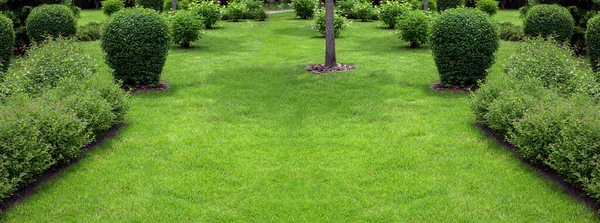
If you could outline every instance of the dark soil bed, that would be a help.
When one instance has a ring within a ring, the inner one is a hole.
[[[328,68],[323,65],[325,64],[311,64],[306,67],[307,71],[314,72],[312,73],[319,74],[331,72],[339,72],[351,70],[355,68],[353,65],[347,64],[338,64],[337,66]]]
[[[160,84],[156,86],[144,86],[136,87],[124,88],[124,90],[130,90],[131,93],[143,92],[154,91],[161,92],[165,90],[166,89],[170,88],[170,86],[168,83],[164,82],[160,82]]]
[[[438,91],[446,92],[446,91],[462,93],[469,93],[478,89],[477,87],[463,87],[456,85],[448,86],[444,86],[439,82],[435,82],[430,85],[430,88],[434,89]]]

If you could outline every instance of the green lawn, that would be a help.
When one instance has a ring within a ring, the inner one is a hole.
[[[474,125],[465,94],[437,92],[427,87],[438,78],[429,48],[410,49],[392,31],[380,28],[380,22],[354,23],[336,42],[338,62],[356,64],[354,71],[317,75],[303,71],[306,64],[324,62],[324,41],[310,27],[313,22],[294,19],[292,13],[270,15],[267,22],[221,22],[222,28],[211,30],[189,50],[172,48],[162,77],[173,87],[165,91],[135,94],[132,108],[126,118],[128,123],[119,133],[55,179],[46,183],[31,197],[7,211],[0,219],[6,222],[358,222],[598,222],[593,211],[569,196],[558,186],[524,164],[511,153],[483,135]],[[497,57],[501,62],[514,51],[515,43],[503,42]],[[98,42],[86,43],[87,49],[101,62],[103,57]],[[500,71],[497,63],[491,75]]]
[[[516,25],[522,26],[523,21],[522,20],[520,17],[519,10],[499,10],[497,14],[495,16],[494,14],[494,19],[499,22],[510,22]]]
[[[91,22],[101,22],[107,19],[107,17],[103,14],[101,10],[82,10],[81,17],[77,20],[78,25],[82,26],[87,24]]]

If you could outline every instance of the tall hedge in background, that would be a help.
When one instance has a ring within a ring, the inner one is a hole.
[[[131,8],[121,10],[110,17],[103,28],[103,34],[101,38],[101,46],[106,55],[106,61],[109,66],[114,69],[114,75],[116,79],[122,80],[124,84],[128,85],[137,86],[145,85],[154,86],[158,85],[164,64],[168,53],[169,35],[169,28],[165,19],[160,16],[157,11],[143,8]]]
[[[574,27],[574,22],[573,18],[567,9],[558,5],[535,5],[528,11],[524,21],[524,34],[535,37],[538,36],[546,37],[551,36],[558,41],[569,41],[573,35]]]
[[[437,7],[440,12],[441,12],[448,9],[460,7],[465,5],[465,1],[463,0],[437,0]]]
[[[74,15],[68,7],[63,5],[41,5],[41,6],[34,8],[26,20],[27,34],[31,40],[39,42],[44,40],[49,35],[55,37],[59,36],[68,37],[75,35],[77,30],[77,24]]]
[[[15,40],[15,34],[13,28],[13,24],[11,20],[4,16],[0,14],[0,72],[5,71],[8,67],[12,53],[13,53],[13,48]],[[0,75],[0,79],[2,79],[2,75]]]
[[[587,28],[585,35],[585,41],[587,46],[587,50],[592,66],[595,71],[600,71],[600,16],[596,16],[588,21]]]
[[[478,81],[484,79],[487,74],[487,69],[494,63],[495,53],[499,46],[499,38],[497,29],[493,20],[490,16],[479,10],[471,8],[458,8],[444,11],[434,22],[432,26],[431,37],[431,45],[435,63],[439,72],[442,85],[452,85],[467,86],[476,85]]]
[[[163,10],[163,0],[136,0],[136,5],[140,6],[140,7],[153,9],[159,12],[162,12]]]

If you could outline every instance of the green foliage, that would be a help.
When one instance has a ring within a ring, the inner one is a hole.
[[[244,1],[234,1],[229,3],[226,9],[229,20],[230,18],[233,22],[237,22],[240,20],[245,18],[247,11],[248,13],[248,8],[246,2]]]
[[[573,18],[567,9],[558,5],[535,5],[528,11],[524,21],[524,34],[535,37],[540,36],[544,37],[553,36],[558,41],[569,41],[573,35],[574,29],[574,22]]]
[[[170,25],[171,33],[173,38],[173,42],[183,48],[189,48],[191,42],[198,40],[200,37],[200,31],[203,25],[201,21],[196,18],[195,14],[189,11],[179,11],[171,18]]]
[[[302,19],[311,19],[314,17],[315,11],[317,7],[317,1],[313,0],[293,0],[292,3],[291,3],[295,11],[296,16],[300,17]]]
[[[155,11],[149,9],[137,8],[121,10],[110,17],[103,28],[101,39],[101,46],[106,55],[106,61],[109,66],[114,69],[114,75],[116,79],[121,80],[127,85],[137,86],[146,85],[153,86],[158,85],[168,51],[169,39],[169,28],[166,21]]]
[[[417,10],[424,10],[424,0],[410,0],[409,2],[412,7],[412,9]],[[429,0],[428,3],[428,11],[438,12],[438,9],[436,0]]]
[[[495,15],[498,12],[499,8],[499,3],[495,0],[477,0],[476,4],[476,8],[480,10],[485,12],[491,16]]]
[[[357,19],[359,19],[363,22],[366,22],[373,19],[373,18],[377,16],[377,12],[376,10],[371,3],[372,2],[363,1],[361,2],[357,2],[354,8]]]
[[[190,11],[194,13],[198,19],[202,21],[206,29],[210,29],[214,27],[222,15],[222,7],[217,4],[214,4],[214,1],[208,0],[204,0],[202,1],[194,2],[190,3],[189,7]]]
[[[406,14],[398,23],[398,29],[400,32],[400,38],[405,41],[410,42],[411,48],[415,48],[419,47],[427,42],[429,37],[430,31],[430,18],[421,10],[416,11],[411,11]]]
[[[100,32],[102,25],[101,23],[95,22],[91,22],[87,24],[79,27],[75,36],[76,39],[82,41],[94,41],[100,39]]]
[[[440,13],[441,12],[445,10],[454,8],[461,7],[465,5],[465,1],[463,0],[437,0],[437,7]]]
[[[146,8],[153,9],[159,12],[162,12],[163,10],[163,4],[164,4],[163,0],[136,0],[136,5],[141,7]]]
[[[358,17],[356,13],[356,6],[360,4],[361,4],[361,0],[340,0],[336,2],[337,4],[337,10],[339,14],[349,19],[357,19]]]
[[[381,5],[380,8],[379,13],[379,17],[383,22],[386,25],[391,29],[395,28],[398,20],[410,10],[410,5],[406,3],[399,1],[387,1],[386,4]]]
[[[585,41],[587,46],[587,50],[592,66],[595,71],[600,71],[600,16],[596,16],[588,21],[587,28],[585,34]]]
[[[266,20],[268,16],[265,10],[258,10],[259,11],[255,11],[253,14],[254,19],[260,21],[264,21]]]
[[[494,55],[499,46],[499,39],[496,26],[494,22],[490,16],[478,10],[470,8],[447,9],[433,22],[432,29],[431,43],[433,56],[439,73],[442,85],[453,85],[468,86],[476,84],[480,80],[484,79],[487,74],[487,70],[494,62],[495,57]]]
[[[344,17],[337,14],[334,14],[334,34],[336,38],[339,37],[342,30],[350,26],[348,20]],[[325,10],[317,10],[315,20],[315,25],[312,27],[315,29],[322,35],[324,36],[325,34],[325,25],[326,27],[325,20]]]
[[[105,15],[109,16],[118,11],[124,8],[125,8],[125,4],[123,0],[106,0],[102,1],[102,11]]]
[[[0,72],[3,72],[7,70],[10,63],[10,59],[12,55],[13,51],[13,47],[15,42],[15,34],[12,21],[8,18],[0,14]],[[2,77],[0,74],[0,79]]]
[[[521,41],[523,38],[522,28],[510,22],[503,22],[499,24],[499,31],[500,39],[507,41]]]
[[[26,20],[27,34],[31,40],[39,42],[45,40],[48,35],[55,37],[61,36],[68,37],[75,35],[77,28],[77,24],[74,16],[69,8],[63,5],[41,5],[41,6],[34,8]]]
[[[188,10],[191,3],[189,0],[177,0],[176,3],[176,10]],[[163,10],[166,11],[172,11],[172,0],[163,0]],[[193,1],[196,2],[196,0]],[[202,2],[200,1],[199,1],[197,2]],[[210,2],[215,2],[213,1],[212,1]]]

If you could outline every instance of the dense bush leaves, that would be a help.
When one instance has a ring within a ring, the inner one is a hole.
[[[503,22],[499,24],[499,31],[500,39],[508,41],[519,41],[523,39],[523,37],[522,28],[510,22]]]
[[[553,36],[554,39],[558,41],[569,41],[573,35],[574,29],[574,19],[566,8],[558,5],[535,5],[528,11],[524,21],[524,34],[534,37],[540,36],[544,37]]]
[[[109,16],[125,7],[125,4],[123,0],[104,0],[102,3],[102,11],[105,15]]]
[[[15,34],[12,21],[8,18],[0,14],[0,72],[5,71],[8,67],[13,52],[13,48],[15,41]],[[0,78],[4,75],[0,75]]]
[[[585,35],[585,41],[587,46],[587,50],[592,66],[595,71],[600,71],[600,16],[596,16],[588,21],[587,27]]]
[[[75,35],[77,30],[77,24],[73,14],[69,7],[62,5],[42,5],[33,9],[27,18],[26,22],[27,34],[31,40],[39,42],[45,40],[48,35],[55,37],[61,36],[68,37]]]
[[[153,9],[159,12],[162,12],[163,10],[163,0],[136,0],[136,5],[145,8]]]
[[[411,6],[409,4],[399,1],[387,1],[386,3],[380,6],[379,13],[379,17],[386,26],[391,29],[395,28],[397,23],[399,19],[409,11]]]
[[[419,47],[423,44],[427,43],[429,37],[430,29],[430,21],[429,16],[425,15],[423,11],[419,10],[420,11],[411,11],[406,14],[403,19],[398,22],[398,29],[400,32],[400,38],[405,41],[410,42],[411,48],[415,48]]]
[[[183,48],[189,48],[191,42],[198,40],[200,37],[200,31],[203,25],[200,20],[196,19],[196,17],[194,13],[187,11],[178,11],[171,19],[170,23],[171,33],[173,38],[173,42]]]
[[[491,16],[495,15],[499,9],[499,3],[495,0],[478,0],[476,3],[476,8],[480,10],[485,12]]]
[[[100,39],[100,35],[101,29],[102,24],[97,22],[91,22],[87,24],[79,27],[75,36],[76,39],[82,41],[94,41]]]
[[[204,24],[204,28],[209,29],[216,25],[219,19],[221,19],[222,13],[222,8],[218,4],[214,4],[214,1],[208,0],[204,0],[202,1],[190,3],[189,10],[196,15],[197,19],[201,20]]]
[[[296,15],[302,19],[309,19],[313,18],[315,13],[315,9],[317,8],[317,1],[313,0],[293,0],[292,3],[291,3],[295,11]]]
[[[349,23],[347,19],[344,17],[337,14],[334,14],[334,33],[335,37],[339,37],[342,30],[348,27],[349,27]],[[315,21],[315,25],[312,27],[315,29],[322,35],[324,36],[325,34],[325,10],[318,10],[316,16]]]
[[[465,1],[463,0],[437,0],[437,6],[439,11],[441,12],[448,9],[460,7],[465,5]]]

